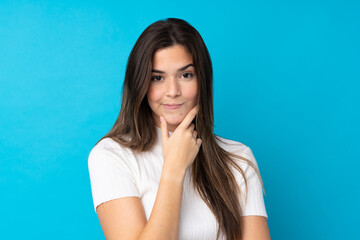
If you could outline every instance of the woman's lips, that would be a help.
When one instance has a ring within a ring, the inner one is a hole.
[[[178,108],[183,104],[163,104],[164,108],[169,110],[173,110]]]

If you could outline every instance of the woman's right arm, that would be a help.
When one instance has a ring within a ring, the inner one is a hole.
[[[177,239],[178,233],[179,220],[182,192],[182,188],[183,178],[179,178],[169,177],[162,175],[153,209],[148,222],[147,221],[141,200],[137,197],[129,197],[121,198],[109,201],[102,204],[97,207],[97,213],[102,229],[107,240],[122,239],[130,240],[135,239]]]
[[[197,113],[197,106],[187,114],[183,121],[177,128],[170,137],[168,133],[166,120],[162,117],[161,122],[162,141],[164,161],[161,177],[154,205],[148,221],[146,219],[142,203],[138,197],[127,197],[113,200],[103,203],[97,207],[97,212],[102,229],[107,240],[130,239],[177,239],[178,235],[183,183],[186,170],[194,160],[199,150],[201,144],[201,140],[197,138],[197,134],[194,130],[194,125],[191,123]]]
[[[154,206],[148,222],[147,221],[141,200],[137,197],[129,197],[121,198],[109,201],[102,204],[97,207],[97,212],[100,223],[106,239],[109,240],[127,239],[125,240],[140,239],[177,239],[178,233],[179,220],[182,191],[182,179],[168,178],[162,175],[160,182]]]

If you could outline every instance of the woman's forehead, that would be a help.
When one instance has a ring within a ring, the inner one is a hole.
[[[190,64],[192,64],[188,67],[193,67],[193,58],[192,56],[183,45],[174,45],[173,46],[166,48],[160,49],[156,51],[153,57],[153,69],[156,70],[162,71],[168,69],[176,69],[178,70]]]

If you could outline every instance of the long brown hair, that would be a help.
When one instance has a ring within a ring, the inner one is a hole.
[[[146,96],[150,84],[153,59],[154,54],[157,50],[179,44],[184,46],[192,56],[198,83],[198,96],[199,110],[195,121],[195,127],[198,133],[198,137],[202,139],[202,144],[198,154],[192,165],[192,178],[194,186],[217,219],[219,226],[218,237],[221,231],[224,232],[229,240],[241,239],[241,209],[238,197],[240,190],[233,173],[234,168],[240,172],[245,180],[245,186],[247,186],[246,177],[244,172],[234,160],[239,159],[245,162],[255,169],[260,178],[259,172],[250,160],[230,153],[221,148],[218,143],[219,139],[213,133],[214,118],[213,113],[213,93],[212,84],[213,78],[212,63],[206,46],[198,31],[185,21],[180,19],[170,18],[169,19],[157,21],[146,28],[137,41],[131,52],[128,60],[123,88],[123,95],[120,113],[113,127],[103,138],[111,138],[123,146],[138,152],[149,150],[153,145],[157,136],[154,122]]]

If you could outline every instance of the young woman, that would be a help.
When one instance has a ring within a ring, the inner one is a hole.
[[[207,239],[270,239],[264,202],[262,192],[262,183],[255,159],[250,148],[241,143],[215,136],[213,132],[213,110],[212,65],[208,51],[199,33],[189,24],[183,20],[171,18],[153,23],[141,34],[129,56],[123,88],[123,95],[120,113],[112,129],[95,145],[89,156],[89,168],[94,205],[106,239],[192,239],[196,240]]]

